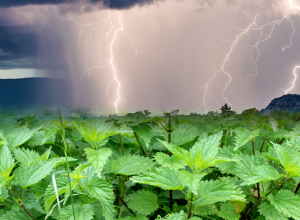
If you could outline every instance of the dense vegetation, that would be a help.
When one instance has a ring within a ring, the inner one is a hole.
[[[245,110],[239,115],[226,105],[221,108],[221,113],[213,112],[203,115],[192,113],[188,115],[180,115],[176,109],[161,116],[152,116],[148,111],[129,113],[122,117],[111,115],[107,117],[90,117],[87,112],[71,111],[51,111],[43,109],[17,111],[19,110],[0,111],[0,220],[60,219],[77,220],[103,219],[107,220],[119,218],[128,220],[165,219],[171,220],[198,219],[223,219],[227,220],[246,219],[273,220],[300,219],[300,199],[299,195],[300,169],[300,114],[276,111],[264,116],[256,108]]]

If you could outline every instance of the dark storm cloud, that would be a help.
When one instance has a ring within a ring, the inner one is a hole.
[[[138,5],[151,4],[159,0],[88,0],[84,1],[80,0],[12,0],[1,0],[0,3],[0,7],[13,7],[31,5],[43,5],[54,4],[83,3],[88,3],[99,4],[97,3],[103,4],[104,7],[115,9],[124,9],[132,7],[136,5]]]

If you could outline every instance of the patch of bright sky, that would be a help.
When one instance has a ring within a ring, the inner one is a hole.
[[[6,70],[0,70],[0,79],[12,79],[23,78],[40,77],[47,77],[48,73],[47,75],[43,70],[29,69],[8,69]]]

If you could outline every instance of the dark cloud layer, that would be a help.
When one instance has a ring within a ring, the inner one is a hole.
[[[132,7],[136,5],[141,5],[154,3],[154,2],[158,0],[88,0],[84,1],[80,0],[12,0],[1,0],[0,3],[0,7],[13,7],[31,5],[41,5],[54,4],[83,3],[83,2],[97,4],[103,4],[104,7],[115,9],[123,9]]]

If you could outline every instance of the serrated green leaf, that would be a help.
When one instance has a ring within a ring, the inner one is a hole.
[[[219,216],[225,219],[226,220],[239,220],[240,216],[241,215],[236,213],[236,208],[231,204],[227,203],[223,203],[220,208],[220,212],[218,213],[218,217]]]
[[[187,143],[192,141],[197,137],[200,135],[199,129],[200,131],[199,124],[194,124],[194,123],[192,124],[180,124],[172,133],[171,143],[176,146],[180,146]]]
[[[137,212],[138,213],[146,216],[157,210],[159,207],[157,202],[158,198],[154,193],[146,190],[139,190],[141,191],[137,191],[132,197],[128,205],[132,210]]]
[[[75,119],[71,122],[73,125],[78,131],[93,148],[97,147],[97,143],[103,139],[104,139],[113,135],[132,132],[132,131],[126,128],[112,127],[111,128],[110,123],[106,123],[106,119],[104,118],[93,118],[87,119],[83,121],[79,119]]]
[[[22,210],[18,211],[12,210],[7,212],[3,215],[1,215],[1,220],[17,220],[15,219],[20,220],[32,220],[25,211]]]
[[[208,205],[200,206],[196,207],[194,214],[199,216],[216,215],[217,215],[219,210],[218,211],[218,207],[214,204],[212,204]]]
[[[146,171],[152,168],[154,165],[153,161],[152,161],[148,158],[143,157],[134,155],[127,155],[129,156],[124,156],[119,158],[115,161],[112,164],[112,169],[115,174],[129,175],[133,175],[141,173]]]
[[[195,173],[199,172],[204,169],[206,168],[220,163],[232,161],[232,159],[228,158],[221,158],[217,157],[218,152],[219,148],[220,140],[222,136],[222,132],[220,132],[207,138],[204,138],[197,142],[195,144],[191,149],[190,152],[194,159],[195,163]]]
[[[104,216],[106,220],[110,220],[114,218],[115,214],[114,206],[113,203],[115,199],[112,187],[108,182],[102,179],[93,179],[85,186],[90,195],[97,199],[101,202],[103,210],[102,216],[103,215]]]
[[[238,156],[239,160],[236,164],[234,168],[233,173],[240,178],[245,179],[247,179],[250,172],[251,173],[253,170],[253,168],[259,166],[267,164],[265,161],[265,158],[251,155],[252,156],[246,155],[242,155]]]
[[[4,146],[2,146],[0,153],[0,174],[7,177],[9,176],[12,170],[15,165],[15,161],[12,155],[10,150],[9,149],[5,144]]]
[[[139,137],[143,139],[145,143],[147,148],[149,148],[149,145],[152,137],[160,133],[156,130],[152,129],[152,127],[146,124],[142,123],[139,124],[134,126],[133,127],[134,131],[136,132]]]
[[[288,173],[290,177],[300,177],[300,162],[298,158],[300,157],[300,153],[296,151],[292,152],[285,147],[277,144],[272,143],[275,147],[275,150],[277,154],[279,160],[282,165],[285,169],[287,173]]]
[[[45,177],[50,174],[50,173],[56,165],[56,161],[47,161],[49,162],[34,164],[21,166],[17,168],[14,172],[15,177],[16,175],[16,180],[18,184],[22,186],[24,188],[26,188],[38,182]]]
[[[45,214],[45,212],[40,204],[37,202],[33,193],[27,193],[27,194],[24,198],[23,202],[24,206],[28,209],[34,209],[39,212]]]
[[[243,179],[245,182],[240,185],[251,185],[256,183],[259,182],[271,180],[275,180],[283,176],[283,175],[284,174],[280,175],[277,170],[272,167],[268,165],[261,165],[259,166],[253,167],[251,171],[247,175],[247,177],[244,176]]]
[[[267,202],[265,202],[260,205],[259,204],[258,210],[260,213],[260,214],[264,216],[266,220],[288,220],[288,218],[278,211],[275,207],[276,206],[271,205]]]
[[[8,190],[6,188],[2,187],[0,187],[0,201],[8,197]]]
[[[299,220],[300,218],[300,198],[298,195],[294,195],[294,193],[288,190],[281,190],[274,196],[271,194],[267,197],[271,204],[272,205],[281,213],[288,217],[295,218],[293,219]]]
[[[84,149],[84,150],[87,156],[88,161],[91,163],[94,169],[94,172],[97,173],[97,174],[99,178],[101,177],[101,173],[105,164],[108,159],[109,156],[111,156],[112,152],[109,148],[102,148],[98,150],[97,150],[90,148],[89,148]]]
[[[167,190],[180,190],[184,188],[182,185],[182,181],[181,181],[179,172],[175,170],[172,170],[168,168],[156,168],[137,176],[135,176],[129,179],[133,181],[133,182],[145,184],[147,184],[160,187]]]
[[[181,170],[179,171],[180,175],[183,185],[188,187],[190,191],[191,191],[196,195],[198,195],[198,185],[201,180],[207,173],[203,172],[199,174],[195,174],[195,175],[189,171],[185,170]]]
[[[17,161],[21,163],[21,165],[29,165],[34,163],[38,163],[40,160],[40,155],[36,152],[28,149],[20,148],[16,148],[12,150],[14,155],[17,160]]]
[[[93,219],[94,212],[93,207],[93,206],[89,204],[81,205],[75,203],[74,205],[75,215],[75,219],[78,220],[89,220]],[[72,205],[68,205],[68,206],[63,207],[61,211],[61,219],[66,220],[74,220],[72,208]]]
[[[253,139],[257,136],[259,136],[260,129],[256,129],[253,131],[251,131],[247,129],[242,127],[239,127],[233,131],[237,134],[236,135],[235,138],[236,142],[234,150],[236,150],[243,146],[244,145],[249,141]]]
[[[45,205],[45,211],[48,213],[50,211],[52,203],[56,200],[56,198],[54,186],[52,181],[48,186],[45,192],[44,199],[45,197],[45,202],[44,207]],[[56,179],[56,183],[58,195],[64,194],[66,190],[69,186],[69,182],[67,176],[60,176],[60,177]]]
[[[28,144],[36,146],[40,146],[48,143],[52,143],[55,142],[55,134],[58,130],[57,127],[53,133],[49,132],[47,132],[43,130],[38,131],[34,134],[30,138],[27,142]]]
[[[171,157],[167,154],[161,152],[157,152],[154,157],[154,158],[161,166],[170,168],[171,169],[177,170],[182,169],[187,165],[184,161],[174,155],[171,156]]]
[[[214,181],[201,181],[199,185],[198,191],[198,195],[201,197],[194,201],[194,205],[197,206],[201,206],[206,205],[213,204],[219,201],[220,201],[224,202],[229,200],[229,201],[233,200],[234,201],[245,201],[244,197],[246,196],[242,194],[242,191],[238,188],[231,182],[225,181],[218,180]]]
[[[190,152],[187,151],[183,149],[172,144],[165,142],[167,141],[162,141],[158,139],[156,139],[160,142],[173,154],[185,162],[192,168],[193,168],[195,162],[193,157]]]
[[[4,135],[5,137],[6,144],[9,148],[13,148],[17,147],[21,145],[31,138],[33,135],[35,133],[43,127],[41,125],[40,127],[36,127],[31,129],[22,127],[13,127],[15,128],[8,130],[10,131],[6,130]]]

